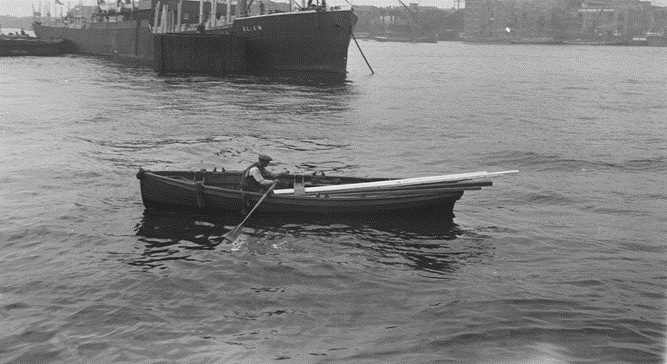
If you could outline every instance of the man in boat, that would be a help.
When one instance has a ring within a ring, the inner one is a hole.
[[[287,175],[288,172],[277,174],[267,170],[267,168],[272,160],[273,159],[266,155],[260,155],[257,162],[249,166],[244,172],[242,176],[241,186],[241,190],[245,192],[258,192],[263,193],[275,182],[271,179],[275,179]],[[243,194],[243,203],[242,214],[245,215],[251,207],[248,194]]]

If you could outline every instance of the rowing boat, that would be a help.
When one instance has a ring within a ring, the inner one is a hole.
[[[257,209],[258,214],[358,215],[434,213],[447,217],[453,217],[453,207],[465,191],[476,190],[493,185],[486,178],[517,171],[492,172],[478,172],[415,178],[369,178],[316,175],[287,175],[281,178],[273,193],[267,197]],[[136,176],[140,181],[141,193],[144,207],[154,209],[209,211],[241,213],[244,196],[254,205],[262,197],[263,193],[245,192],[239,189],[243,171],[152,171],[140,169]]]

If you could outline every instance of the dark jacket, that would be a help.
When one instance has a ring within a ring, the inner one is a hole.
[[[258,163],[254,163],[247,168],[244,172],[242,176],[241,186],[241,190],[246,191],[257,192],[261,192],[269,188],[269,186],[264,186],[257,182],[254,177],[250,174],[250,170],[254,167],[258,167],[262,176],[266,179],[269,179],[273,177],[271,173]]]

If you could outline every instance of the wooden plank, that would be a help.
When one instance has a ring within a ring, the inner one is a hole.
[[[379,189],[388,187],[414,185],[464,180],[488,175],[488,172],[473,172],[471,173],[465,173],[440,176],[422,177],[371,182],[367,182],[344,184],[328,185],[324,186],[308,187],[305,190],[306,193],[319,193],[346,190],[369,189]],[[274,190],[274,194],[289,194],[293,193],[293,189],[282,189],[278,190]]]
[[[384,187],[371,189],[367,188],[347,189],[341,191],[360,191],[365,192],[370,191],[395,192],[413,190],[415,191],[427,189],[442,189],[480,187],[492,186],[492,182],[487,180],[466,180],[462,181],[458,180],[459,181],[448,181],[416,185],[403,185]]]
[[[305,188],[305,194],[328,193],[335,191],[356,190],[364,189],[371,190],[379,190],[384,188],[398,186],[421,185],[435,184],[443,182],[460,181],[479,178],[483,178],[518,172],[517,170],[494,172],[490,173],[486,171],[436,176],[401,179],[382,181],[345,184],[311,187]],[[276,195],[287,194],[294,194],[294,189],[273,190]]]
[[[420,196],[429,195],[436,195],[454,192],[460,192],[474,190],[481,190],[481,187],[460,187],[458,188],[446,188],[424,189],[403,190],[391,191],[377,190],[379,191],[368,190],[346,191],[335,191],[331,193],[321,194],[319,195],[325,195],[337,198],[350,197],[350,198],[367,197],[387,197],[385,198],[398,197]]]
[[[376,189],[358,189],[346,190],[332,191],[324,193],[320,192],[319,194],[335,195],[342,194],[383,194],[389,196],[393,195],[418,194],[435,194],[447,192],[473,190],[481,190],[482,187],[491,185],[491,181],[485,181],[485,183],[479,184],[469,183],[460,185],[456,184],[452,185],[432,185],[406,186],[398,188]]]

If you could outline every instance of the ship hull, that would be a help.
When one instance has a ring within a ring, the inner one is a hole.
[[[49,26],[35,23],[33,27],[36,37],[43,39],[64,39],[70,42],[72,53],[87,54],[112,57],[122,61],[130,61],[152,67],[155,65],[155,35],[150,30],[149,22],[133,20],[131,21],[100,23],[92,23],[86,29]]]
[[[203,47],[194,50],[188,40],[188,34],[179,34],[167,49],[159,37],[170,36],[152,34],[148,21],[135,20],[119,22],[93,23],[86,29],[77,29],[46,26],[36,23],[34,27],[35,34],[41,39],[60,38],[70,40],[78,53],[109,56],[123,60],[130,60],[149,65],[162,72],[213,73],[280,71],[306,71],[346,73],[347,55],[351,35],[358,17],[350,10],[309,11],[263,15],[236,19],[231,28],[207,31],[210,36],[217,32],[226,40],[214,44],[235,44],[231,53],[239,55],[240,62],[234,62],[234,68],[211,67],[211,58],[224,58],[229,65],[230,50],[223,47]],[[171,60],[182,55],[184,48],[188,51],[187,59],[195,62],[199,59],[206,60],[199,63],[190,63],[187,69],[164,69],[165,58]],[[198,35],[190,34],[193,39]],[[239,47],[244,48],[240,54]]]
[[[238,19],[233,24],[232,33],[247,42],[247,49],[248,71],[317,71],[339,73],[345,73],[346,69],[349,45],[352,33],[357,21],[357,16],[350,10],[343,11],[307,11],[287,13],[282,13]]]

